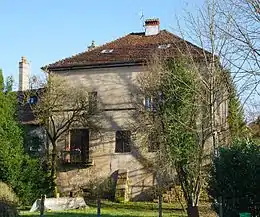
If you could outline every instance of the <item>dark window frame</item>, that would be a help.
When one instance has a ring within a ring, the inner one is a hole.
[[[117,130],[115,134],[115,153],[130,153],[132,148],[131,147],[131,131],[127,130]]]
[[[66,142],[65,147],[65,149],[63,159],[64,163],[77,164],[83,164],[87,163],[89,159],[89,129],[85,128],[77,128],[69,130],[69,137],[68,146]],[[84,141],[84,139],[87,139],[88,141]],[[73,145],[73,139],[75,143]],[[75,138],[72,137],[75,136]]]
[[[28,102],[30,105],[34,105],[37,104],[38,100],[38,98],[35,94],[34,96],[30,96],[28,100]]]

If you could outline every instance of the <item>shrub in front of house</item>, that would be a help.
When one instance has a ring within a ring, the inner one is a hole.
[[[20,156],[19,164],[14,161],[6,164],[6,168],[9,164],[10,165],[16,168],[7,170],[6,169],[5,176],[3,181],[13,188],[13,190],[16,194],[19,199],[20,205],[25,206],[32,205],[35,200],[40,198],[41,194],[49,195],[51,187],[51,183],[50,176],[46,165],[44,169],[44,164],[37,159],[33,159],[25,154]]]
[[[51,190],[51,182],[50,173],[48,169],[47,164],[45,167],[43,163],[36,159],[33,159],[27,156],[24,160],[22,167],[23,167],[20,178],[19,177],[20,184],[17,184],[16,188],[15,189],[23,205],[32,205],[35,200],[40,198],[42,194],[44,194],[48,196],[50,196]]]
[[[239,216],[239,213],[248,212],[254,214],[260,210],[260,146],[254,141],[237,141],[230,147],[220,148],[218,157],[215,157],[210,176],[209,183],[209,194],[214,203],[214,207],[216,212],[220,211],[219,205],[222,201],[223,212],[224,216],[234,217]]]
[[[10,187],[6,184],[0,181],[0,216],[7,217],[14,217],[19,216],[18,213],[17,208],[16,208],[18,205],[18,199],[12,188]]]

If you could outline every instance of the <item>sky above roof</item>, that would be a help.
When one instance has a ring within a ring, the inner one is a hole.
[[[16,86],[18,81],[18,63],[22,56],[26,56],[31,65],[31,75],[41,75],[40,67],[54,62],[63,58],[71,56],[84,51],[90,45],[92,40],[95,40],[96,44],[100,45],[132,32],[140,32],[144,31],[143,26],[144,19],[153,18],[160,18],[161,29],[166,29],[176,33],[178,29],[176,19],[178,17],[182,25],[183,18],[186,14],[185,10],[196,14],[196,9],[203,4],[203,0],[113,0],[109,1],[103,0],[76,0],[72,1],[56,0],[32,0],[20,1],[0,0],[0,7],[1,11],[0,16],[0,39],[0,66],[3,70],[5,77],[11,75],[15,78]]]

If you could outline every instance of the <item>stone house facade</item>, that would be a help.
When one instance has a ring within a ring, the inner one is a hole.
[[[64,137],[59,141],[58,150],[59,156],[57,184],[59,192],[64,195],[77,191],[96,179],[109,177],[115,174],[119,177],[121,173],[125,178],[121,187],[127,191],[127,196],[133,200],[147,199],[150,194],[148,190],[155,185],[155,178],[147,166],[142,160],[143,156],[131,145],[131,132],[128,128],[130,122],[133,121],[132,112],[134,108],[132,101],[133,94],[135,90],[136,80],[137,75],[143,72],[147,71],[147,61],[155,53],[172,56],[176,54],[176,49],[182,46],[189,46],[194,53],[199,52],[201,49],[185,41],[173,34],[165,30],[160,30],[159,19],[151,19],[145,21],[145,32],[137,33],[132,33],[104,45],[96,47],[92,44],[88,50],[79,54],[56,62],[47,66],[43,67],[43,69],[66,77],[70,82],[70,84],[75,86],[79,84],[85,86],[102,107],[102,127],[98,133],[93,132],[89,129],[75,127]],[[27,68],[22,66],[27,64],[26,60],[22,59],[20,66],[20,80],[21,92],[26,88],[23,82]],[[37,123],[34,123],[33,117],[26,117],[31,121],[25,122],[29,125],[37,127]],[[80,161],[87,161],[87,166],[80,166]],[[150,156],[154,153],[147,151],[146,156]]]

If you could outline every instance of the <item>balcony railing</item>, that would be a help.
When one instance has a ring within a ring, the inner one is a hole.
[[[82,164],[82,163],[84,164],[89,162],[89,157],[88,153],[84,153],[79,149],[74,149],[76,150],[62,151],[62,155],[63,163],[74,164]]]

